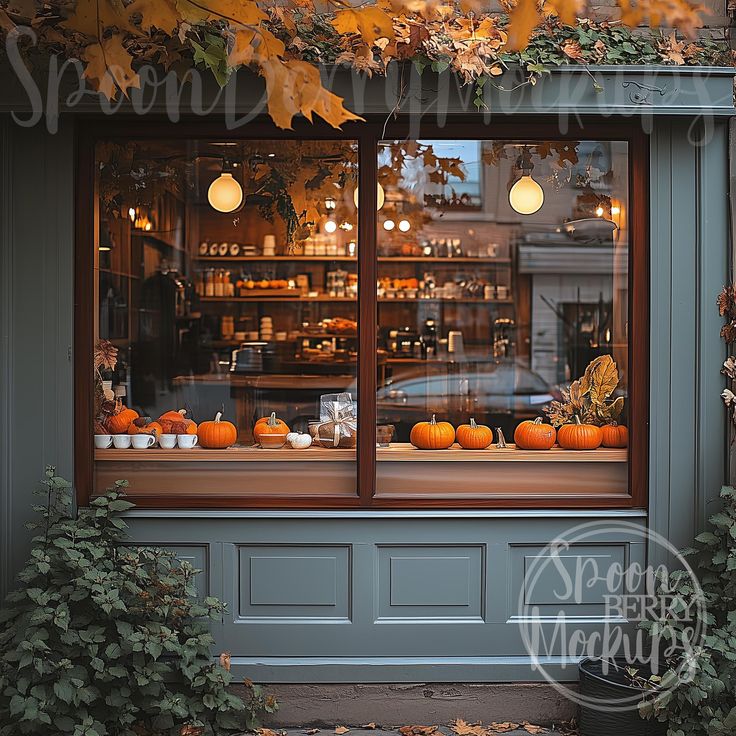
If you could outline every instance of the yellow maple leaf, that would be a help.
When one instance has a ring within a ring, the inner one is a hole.
[[[373,46],[378,38],[385,38],[392,42],[395,38],[392,18],[376,6],[366,6],[360,8],[340,10],[332,20],[332,24],[338,32],[343,34],[358,33],[367,45]]]
[[[511,51],[521,50],[525,48],[532,32],[540,20],[540,14],[536,0],[517,0],[509,15],[508,40],[507,49]]]
[[[283,57],[285,51],[285,47],[284,43],[265,28],[260,28],[257,34],[257,45],[254,52],[254,56],[259,60],[266,60],[275,57]]]
[[[277,126],[284,129],[291,129],[293,117],[301,112],[311,123],[314,113],[337,129],[346,121],[363,119],[344,108],[343,99],[325,89],[322,85],[318,69],[309,63],[297,60],[285,61],[273,56],[260,62],[261,72],[265,80],[269,114]]]
[[[113,27],[139,35],[138,29],[133,26],[126,13],[121,2],[114,0],[78,0],[74,10],[60,25],[83,34],[83,35],[100,39],[104,30]]]
[[[250,0],[210,0],[199,4],[210,9],[209,20],[215,20],[223,18],[229,21],[248,26],[255,26],[268,19],[268,15],[261,10],[256,4]]]
[[[127,90],[132,87],[140,87],[140,80],[138,74],[131,67],[132,57],[123,45],[120,36],[115,35],[99,43],[93,43],[85,48],[82,57],[86,64],[83,76],[91,81],[98,91],[108,99],[115,99],[118,88],[127,98]]]
[[[170,35],[174,34],[182,17],[175,3],[171,0],[136,0],[127,7],[128,17],[138,14],[142,15],[140,26],[143,30],[149,31],[154,27]]]
[[[249,28],[239,29],[235,34],[233,45],[228,57],[228,66],[233,67],[249,64],[253,60],[254,52],[253,41],[256,35],[254,30]]]

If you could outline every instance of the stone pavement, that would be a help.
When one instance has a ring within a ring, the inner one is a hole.
[[[258,736],[435,736],[459,736],[450,726],[441,725],[431,731],[424,732],[424,727],[415,727],[417,731],[407,732],[404,726],[404,733],[398,730],[403,726],[370,728],[341,726],[317,728],[259,729]],[[547,736],[577,736],[577,730],[569,723],[546,727],[542,727],[529,724],[528,728],[516,727],[522,724],[504,723],[486,724],[477,730],[479,734],[483,733],[487,736]]]

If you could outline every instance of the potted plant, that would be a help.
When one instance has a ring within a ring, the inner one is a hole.
[[[259,715],[276,709],[275,701],[247,682],[252,697],[245,701],[230,692],[229,656],[223,654],[220,664],[212,659],[213,638],[207,626],[207,617],[220,617],[224,606],[215,598],[197,599],[194,584],[197,571],[170,552],[155,548],[137,548],[126,544],[125,523],[120,515],[134,506],[123,498],[126,482],[122,481],[73,515],[71,486],[49,467],[41,491],[46,502],[34,508],[40,516],[29,560],[19,576],[21,587],[9,595],[0,616],[0,736],[27,734],[50,736],[220,736],[255,726]]]

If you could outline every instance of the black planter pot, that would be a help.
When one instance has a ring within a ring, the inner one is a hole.
[[[610,663],[608,672],[604,674],[602,659],[586,658],[579,663],[579,685],[581,695],[590,700],[613,701],[626,699],[632,703],[631,709],[611,712],[588,706],[581,706],[580,721],[580,736],[667,736],[667,724],[653,720],[641,719],[635,706],[642,696],[642,690],[629,684],[623,669],[630,664],[622,660],[614,660],[620,669],[618,671]],[[647,666],[636,666],[640,673],[646,676]]]

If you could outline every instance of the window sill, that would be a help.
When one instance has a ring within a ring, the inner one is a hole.
[[[466,451],[456,446],[448,450],[420,451],[404,443],[377,449],[376,488],[371,507],[587,507],[627,508],[633,505],[629,487],[628,450],[603,448],[589,452],[554,449],[547,451],[522,451],[513,447]],[[348,507],[361,505],[356,493],[357,464],[355,451],[323,448],[265,450],[254,447],[237,447],[224,450],[160,450],[96,450],[95,455],[94,487],[97,494],[120,478],[129,480],[129,498],[141,507],[166,508],[273,508]]]
[[[407,443],[394,443],[389,447],[378,447],[376,451],[378,461],[393,462],[459,462],[478,461],[482,462],[567,463],[573,462],[592,463],[627,463],[628,449],[602,448],[591,451],[574,451],[555,447],[548,451],[521,450],[512,445],[500,449],[494,445],[484,450],[465,450],[456,445],[446,450],[420,450]],[[269,450],[254,446],[250,447],[237,446],[220,450],[209,450],[197,447],[190,450],[153,448],[144,450],[129,449],[123,450],[117,449],[95,450],[96,462],[187,462],[260,462],[267,461],[290,462],[346,462],[355,460],[356,454],[354,449],[333,449],[314,447],[298,450],[285,447],[277,450]]]

